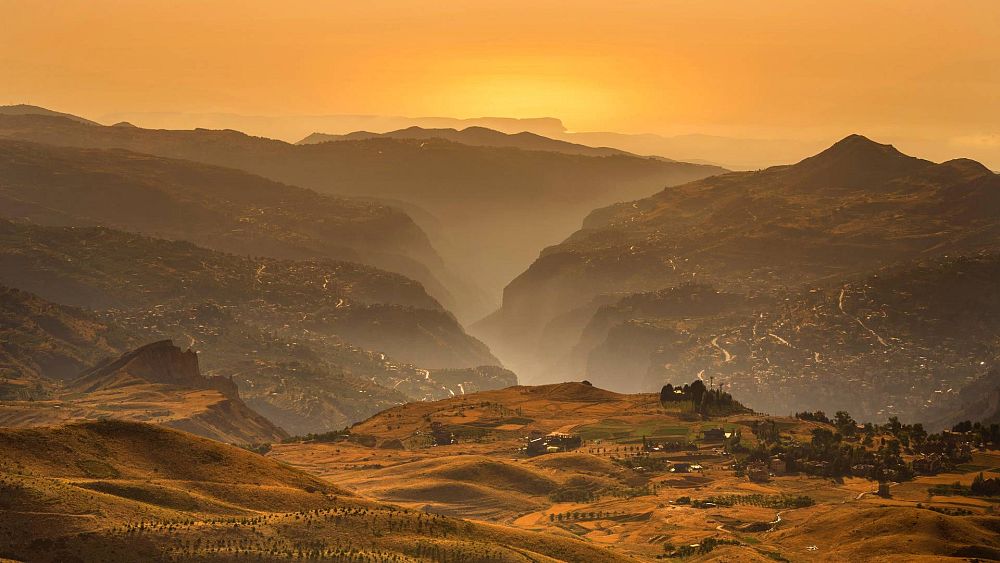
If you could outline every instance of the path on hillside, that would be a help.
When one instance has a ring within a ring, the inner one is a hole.
[[[866,325],[864,323],[860,318],[853,316],[846,312],[844,305],[844,300],[846,291],[846,287],[841,289],[838,300],[838,306],[842,314],[852,319],[860,325],[864,329],[874,336],[884,347],[889,347],[889,344],[877,333]]]
[[[711,345],[720,351],[724,354],[724,363],[729,363],[736,357],[727,350],[718,344],[720,336],[716,336],[711,340]]]
[[[772,337],[782,344],[788,347],[793,348],[793,346],[785,339],[773,333],[768,333],[768,335]]]

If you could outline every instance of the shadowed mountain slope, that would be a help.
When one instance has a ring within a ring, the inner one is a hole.
[[[338,429],[408,400],[436,399],[516,384],[516,375],[495,365],[456,369],[425,369],[399,362],[385,354],[354,346],[338,335],[288,329],[277,332],[242,315],[240,306],[207,302],[190,307],[156,306],[146,310],[94,312],[55,304],[27,292],[4,288],[0,295],[0,401],[18,401],[7,420],[36,424],[49,420],[63,420],[70,412],[65,405],[53,407],[51,400],[63,397],[67,383],[85,371],[145,342],[172,338],[198,351],[202,371],[215,377],[212,381],[231,379],[249,406],[292,434],[320,433]],[[165,412],[161,405],[147,409],[143,416]],[[195,376],[196,388],[205,387],[201,377]],[[176,401],[176,397],[161,393],[162,400]],[[80,417],[91,411],[72,411]],[[121,414],[107,410],[101,416]]]
[[[414,281],[367,266],[342,262],[296,262],[235,256],[199,248],[188,243],[164,241],[102,228],[54,228],[0,222],[0,282],[28,290],[56,303],[100,309],[123,309],[137,312],[157,306],[172,308],[211,301],[236,307],[244,319],[273,330],[292,325],[323,334],[337,334],[364,348],[382,350],[397,358],[429,367],[470,367],[499,364],[482,343],[465,334],[458,322]]]
[[[438,220],[442,229],[434,244],[449,265],[462,264],[460,275],[495,293],[500,283],[525,267],[535,257],[537,249],[560,240],[579,225],[579,218],[593,207],[642,196],[671,185],[723,172],[721,168],[622,155],[596,157],[502,147],[471,146],[438,139],[421,140],[384,138],[299,145],[244,135],[234,131],[172,131],[86,125],[48,115],[0,116],[0,137],[52,144],[99,148],[118,148],[242,169],[265,177],[329,193],[408,202],[421,207]],[[448,273],[436,273],[461,305],[454,310],[463,318],[477,318],[489,310]]]
[[[715,292],[708,287],[686,286],[649,294],[636,294],[598,309],[570,357],[577,368],[598,385],[652,390],[696,376],[725,385],[755,409],[773,413],[846,410],[864,420],[883,420],[889,416],[922,421],[930,428],[950,427],[948,415],[980,403],[983,407],[974,419],[992,412],[988,373],[1000,360],[1000,302],[994,289],[1000,276],[1000,259],[995,253],[969,256],[921,260],[799,290],[749,298]],[[664,294],[678,294],[725,306],[695,308],[654,306]]]
[[[43,398],[49,394],[50,386],[46,380],[68,380],[106,357],[114,355],[134,343],[134,336],[115,324],[102,319],[97,315],[81,309],[54,304],[30,293],[0,285],[0,400],[23,400]]]
[[[329,258],[369,264],[403,273],[424,283],[427,290],[447,303],[451,296],[430,271],[443,267],[426,236],[406,214],[385,205],[333,197],[271,181],[242,171],[116,150],[81,149],[0,140],[0,215],[50,225],[105,226],[166,238],[186,240],[202,246],[236,254],[293,259]]]
[[[554,319],[592,303],[598,295],[653,291],[695,281],[736,293],[767,293],[863,273],[901,260],[998,248],[1000,237],[1000,178],[973,161],[959,160],[937,164],[903,155],[894,149],[853,134],[821,153],[797,164],[753,172],[732,173],[666,189],[652,197],[597,210],[585,219],[584,227],[562,243],[545,249],[535,263],[506,287],[502,309],[476,329],[524,375],[540,355],[561,358],[564,353],[536,340]],[[565,329],[579,334],[581,323]]]

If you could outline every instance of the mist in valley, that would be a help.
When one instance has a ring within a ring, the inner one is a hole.
[[[63,1],[58,9],[16,0],[6,7],[0,51],[0,461],[0,561],[206,561],[501,562],[1000,560],[1000,120],[999,10],[991,0],[946,7],[931,1],[720,4],[715,2],[434,3],[394,0],[378,3],[159,2]]]

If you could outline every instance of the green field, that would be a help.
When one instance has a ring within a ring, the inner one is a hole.
[[[578,427],[574,430],[585,440],[599,440],[619,442],[640,442],[644,436],[651,441],[687,441],[689,430],[688,425],[651,420],[640,423],[631,423],[614,419],[606,419],[597,423]]]

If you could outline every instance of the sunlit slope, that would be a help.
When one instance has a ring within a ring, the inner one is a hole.
[[[0,547],[4,556],[35,561],[60,561],[72,556],[113,561],[197,559],[202,560],[281,560],[306,557],[379,561],[418,560],[422,558],[491,561],[626,561],[625,557],[582,541],[429,515],[361,500],[338,488],[262,456],[183,433],[142,424],[102,422],[47,429],[0,431],[0,450],[5,461],[0,468],[0,484],[5,492],[0,509]]]

